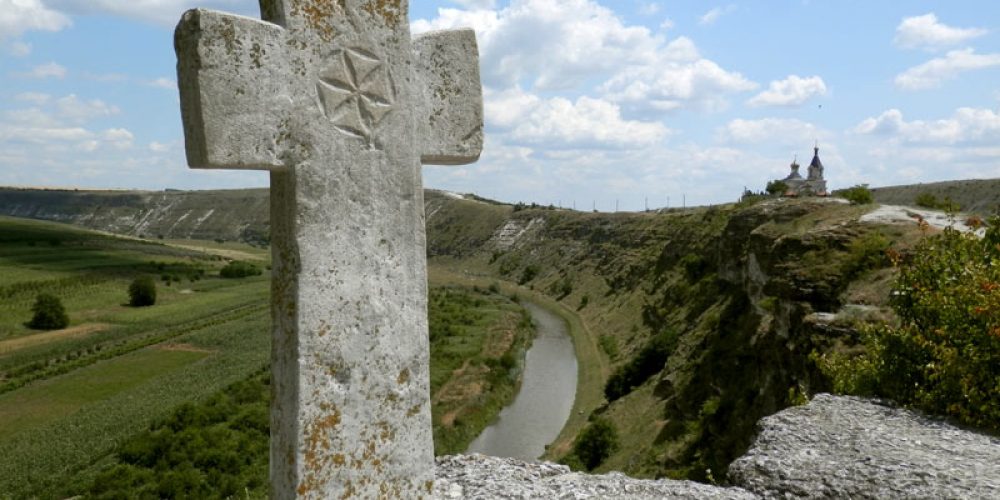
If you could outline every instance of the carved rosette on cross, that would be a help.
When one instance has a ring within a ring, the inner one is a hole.
[[[406,0],[260,0],[263,21],[201,9],[186,12],[174,33],[188,163],[195,168],[261,169],[271,171],[272,285],[272,354],[271,463],[272,495],[276,498],[412,498],[431,495],[434,468],[429,396],[429,357],[426,310],[426,267],[421,164],[459,165],[477,161],[482,148],[482,99],[475,34],[469,30],[428,33],[411,41]]]

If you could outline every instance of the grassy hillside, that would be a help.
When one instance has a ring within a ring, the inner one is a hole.
[[[252,419],[265,415],[264,444],[256,443],[239,455],[246,461],[237,475],[214,476],[189,473],[187,461],[259,438],[241,434],[237,441],[211,441],[220,431],[215,427],[184,450],[163,459],[182,460],[170,476],[142,474],[119,477],[109,470],[149,435],[149,426],[180,417],[218,404],[226,387],[265,383],[270,351],[269,282],[267,275],[238,279],[222,279],[218,272],[233,256],[266,267],[269,252],[251,246],[216,242],[124,239],[55,223],[0,217],[0,396],[0,498],[72,496],[93,487],[105,494],[142,489],[116,481],[133,479],[167,489],[160,494],[212,492],[237,485],[239,492],[266,484],[266,399],[258,398],[241,413],[225,414],[220,426],[250,432],[260,428]],[[436,443],[444,453],[463,450],[513,396],[523,355],[533,332],[522,308],[506,296],[486,289],[431,288],[432,378]],[[70,318],[69,327],[49,332],[27,328],[34,299],[39,292],[59,296]],[[152,274],[157,280],[157,305],[141,308],[129,307],[127,290],[133,277]],[[190,489],[200,484],[210,490]]]
[[[1000,209],[1000,179],[972,180],[955,181],[877,188],[871,189],[877,202],[887,204],[915,206],[919,195],[931,195],[941,200],[950,199],[959,205],[963,211],[984,216],[995,213]]]

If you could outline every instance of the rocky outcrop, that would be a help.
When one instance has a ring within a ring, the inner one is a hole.
[[[490,457],[478,455],[438,457],[437,464],[434,497],[440,499],[591,499],[625,498],[636,499],[753,499],[757,496],[738,488],[724,488],[688,481],[656,480],[642,480],[630,478],[619,473],[612,473],[604,475],[590,475],[571,472],[567,466],[550,463],[529,463],[514,459]]]
[[[821,394],[806,405],[787,409],[760,421],[760,433],[750,450],[730,466],[728,474],[730,481],[767,498],[794,496],[852,498],[994,498],[1000,491],[1000,440],[965,430],[883,402]]]
[[[761,420],[759,435],[750,450],[729,467],[728,478],[733,487],[722,487],[687,481],[633,479],[621,474],[590,475],[571,472],[567,466],[544,462],[538,463],[479,455],[438,457],[434,498],[445,499],[511,499],[698,498],[721,499],[779,498],[995,498],[1000,488],[1000,440],[962,429],[880,401],[820,394],[806,405],[790,408]]]

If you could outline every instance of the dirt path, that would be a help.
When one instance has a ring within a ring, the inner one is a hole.
[[[97,332],[107,330],[112,325],[104,324],[84,324],[69,328],[24,336],[4,341],[0,341],[0,357],[21,349],[67,339],[84,337]]]

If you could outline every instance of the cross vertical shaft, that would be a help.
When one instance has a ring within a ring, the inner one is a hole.
[[[429,356],[426,310],[426,264],[420,163],[460,164],[475,161],[482,147],[482,106],[474,34],[461,31],[430,34],[410,42],[406,0],[260,0],[266,22],[204,10],[186,12],[175,35],[188,161],[192,167],[271,170],[273,370],[271,467],[272,493],[276,498],[416,497],[430,495],[433,477],[433,450],[429,398]]]

